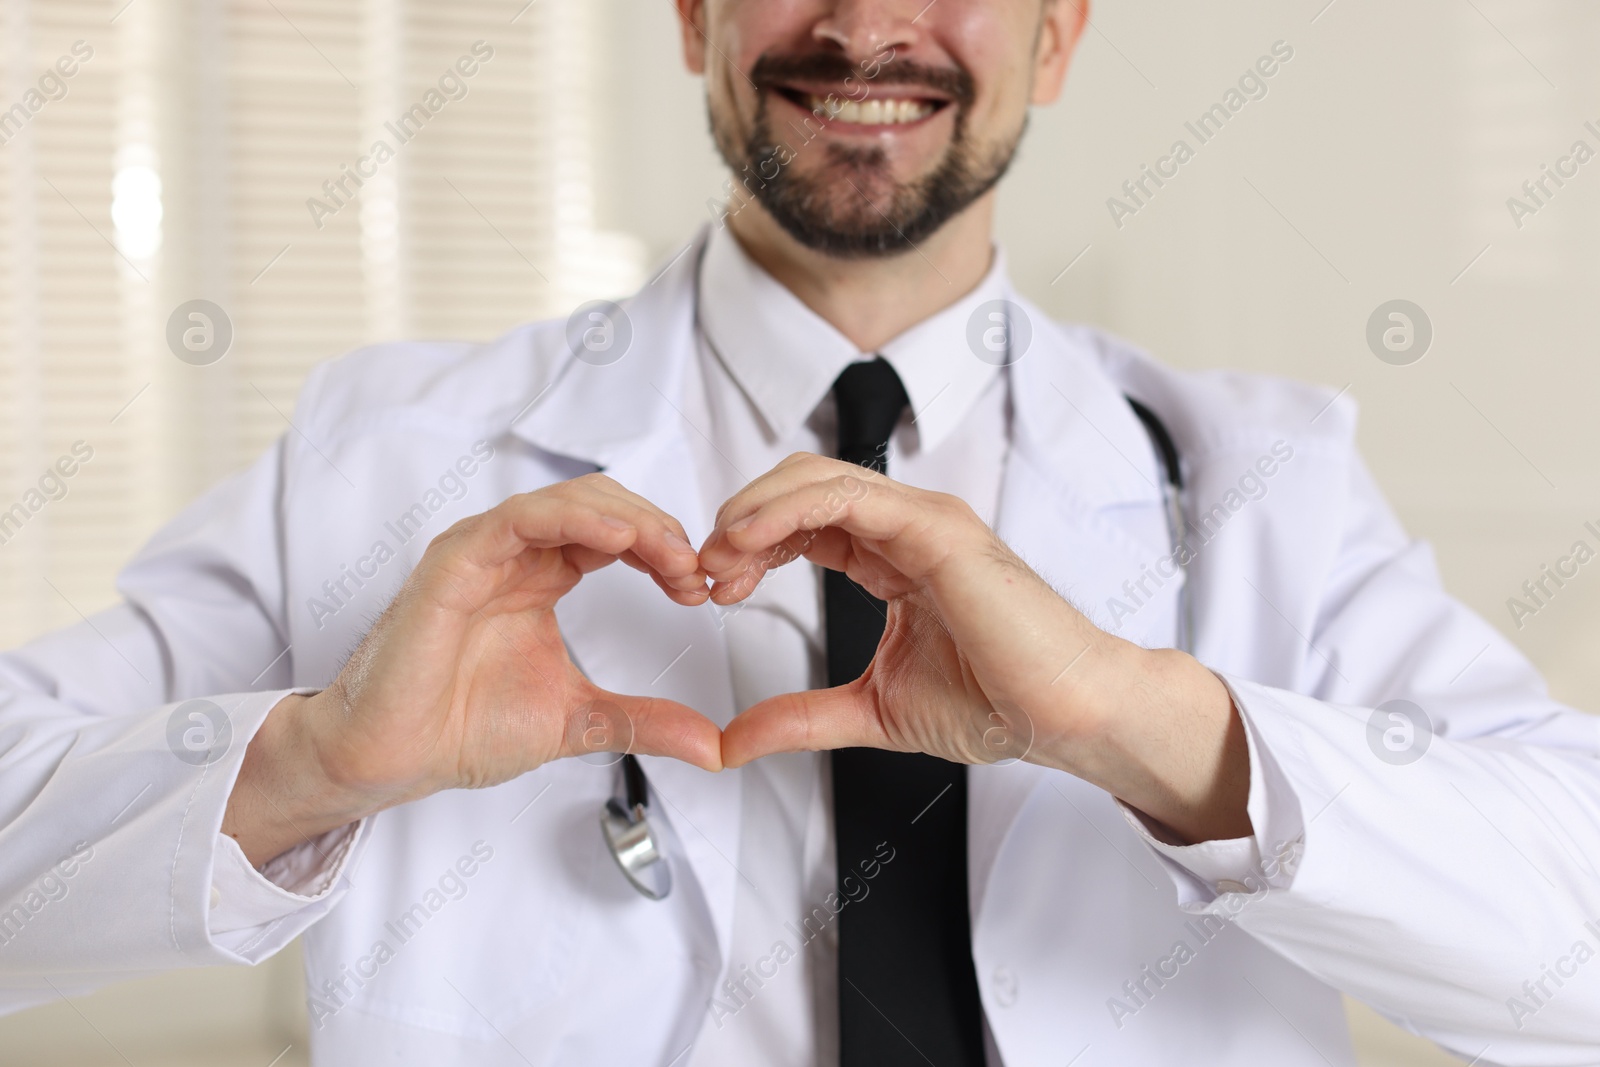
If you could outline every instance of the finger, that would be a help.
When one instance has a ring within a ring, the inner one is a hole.
[[[657,586],[672,600],[682,606],[693,607],[699,606],[707,602],[711,593],[703,575],[698,578],[698,584],[691,588],[681,588],[682,579],[667,580],[650,571],[650,576]]]
[[[700,572],[679,578],[665,578],[631,552],[626,552],[619,556],[605,554],[583,546],[571,545],[562,550],[568,561],[580,574],[588,574],[621,559],[629,566],[648,575],[668,597],[683,606],[697,606],[704,603],[710,595],[704,574]]]
[[[506,579],[508,564],[530,549],[560,548],[568,561],[582,573],[603,566],[630,549],[638,538],[638,530],[631,524],[592,507],[549,496],[531,494],[510,498],[487,512],[459,522],[430,543],[417,568],[417,580],[437,588],[447,587],[473,605],[484,603]]]
[[[624,753],[671,757],[712,772],[722,770],[721,733],[716,724],[694,709],[667,699],[631,696],[595,689],[591,698],[570,714],[560,755],[582,757],[600,753]]]
[[[674,579],[698,579],[674,583],[677,588],[692,588],[702,584],[698,555],[679,521],[650,502],[603,475],[592,475],[564,484],[563,491],[603,512],[636,528],[639,536],[631,547],[638,560],[643,562],[649,570],[672,583]]]
[[[673,589],[672,598],[682,604],[701,603],[702,598],[674,595],[705,587],[696,552],[685,541],[675,545],[663,537],[661,524],[630,502],[595,495],[595,505],[566,495],[534,493],[511,498],[490,511],[457,524],[430,545],[418,567],[418,580],[440,588],[445,578],[453,595],[472,605],[484,604],[506,580],[511,560],[531,550],[559,549],[566,561],[579,574],[587,574],[623,557]]]
[[[616,562],[619,557],[614,554],[602,552],[583,545],[568,545],[561,550],[569,563],[581,574],[586,575]]]
[[[704,585],[697,554],[675,519],[607,479],[591,477],[512,497],[495,508],[448,531],[445,538],[453,552],[481,570],[493,570],[529,547],[580,547],[590,552],[567,553],[569,559],[584,572],[628,553],[646,569],[675,588],[689,590]]]
[[[860,686],[849,685],[827,689],[781,695],[759,702],[734,718],[722,733],[721,759],[725,767],[736,768],[766,755],[783,752],[820,751],[856,747],[893,748],[890,738],[883,728],[872,699]]]
[[[773,500],[806,486],[837,479],[848,479],[847,490],[851,495],[861,495],[865,484],[885,478],[871,470],[840,461],[807,454],[798,454],[789,458],[739,491],[719,509],[712,533],[701,547],[702,557],[709,549],[714,553],[723,546],[727,528]]]
[[[678,520],[646,498],[632,491],[604,474],[597,474],[578,479],[576,483],[623,500],[643,509],[655,517],[679,540],[688,543],[687,532]]]
[[[805,485],[847,475],[863,479],[883,477],[872,470],[838,460],[799,452],[789,457],[739,490],[720,507],[715,518],[713,533],[719,532],[768,501]]]
[[[702,592],[706,590],[707,576],[697,565],[694,570],[680,575],[665,574],[634,550],[630,550],[619,557],[626,565],[649,575],[664,591],[675,592]]]
[[[801,534],[814,538],[820,530],[835,529],[850,535],[849,550],[840,554],[838,538],[820,537],[820,547],[842,557],[830,564],[836,569],[844,569],[852,555],[859,555],[862,542],[869,542],[892,569],[916,581],[951,550],[950,537],[923,537],[902,546],[897,540],[908,530],[936,531],[942,513],[934,494],[913,494],[885,479],[868,489],[865,482],[837,479],[806,486],[767,503],[726,530],[723,551],[702,552],[702,560],[710,577],[719,584],[736,582],[763,554]],[[718,589],[712,595],[721,602]]]
[[[892,492],[896,487],[887,478],[870,481],[861,477],[858,469],[853,468],[829,478],[798,483],[760,500],[751,499],[724,514],[721,526],[712,533],[700,553],[701,564],[713,578],[724,579],[732,572],[745,568],[755,555],[779,543],[799,529],[815,530],[838,524],[850,513],[852,506],[880,489]],[[769,517],[779,512],[794,512],[796,521],[780,534],[771,522],[762,523],[763,536],[752,537],[748,532],[757,516]]]
[[[864,482],[854,481],[846,476],[799,487],[767,502],[727,528],[724,535],[731,548],[747,553],[756,553],[780,543],[800,531],[813,531],[833,526],[868,540],[885,541],[896,537],[919,515],[910,498],[886,481],[869,492]]]
[[[836,475],[839,471],[835,469],[840,461],[809,453],[791,453],[771,469],[754,479],[723,503],[714,518],[714,527],[719,528],[726,525],[725,518],[731,513],[745,513],[752,506],[797,485]]]
[[[683,704],[660,698],[624,698],[623,705],[635,721],[634,753],[674,758],[709,771],[721,771],[724,766],[721,755],[721,731],[716,724],[699,712]]]
[[[851,552],[852,542],[850,535],[836,528],[797,533],[771,549],[747,557],[742,570],[737,565],[726,573],[733,576],[714,581],[709,594],[716,603],[726,606],[742,600],[751,594],[770,572],[802,558],[831,570],[846,571]]]

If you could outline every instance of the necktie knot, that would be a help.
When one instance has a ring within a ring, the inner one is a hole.
[[[886,469],[886,448],[894,429],[910,402],[902,382],[893,367],[880,356],[869,362],[853,363],[836,378],[833,390],[838,416],[838,458],[884,473]]]

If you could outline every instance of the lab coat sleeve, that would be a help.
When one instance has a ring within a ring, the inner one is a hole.
[[[267,715],[291,690],[283,595],[280,513],[288,442],[281,442],[258,462],[208,493],[162,530],[119,576],[120,604],[0,657],[0,955],[0,1010],[10,1010],[129,974],[194,965],[260,961],[326,912],[343,893],[344,876],[363,842],[360,826],[318,843],[327,855],[315,876],[278,871],[279,886],[218,844],[221,819],[247,746]]]
[[[1309,640],[1294,691],[1223,674],[1251,738],[1251,812],[1259,848],[1248,884],[1222,887],[1179,878],[1180,899],[1188,909],[1219,914],[1308,971],[1470,1061],[1510,1065],[1600,1064],[1600,720],[1551,701],[1537,672],[1497,630],[1443,593],[1429,549],[1408,540],[1359,461],[1350,489],[1350,519],[1314,617],[1303,621]]]
[[[216,944],[242,955],[257,952],[270,955],[306,926],[304,921],[324,914],[335,900],[350,857],[363,840],[371,820],[364,820],[304,841],[258,869],[251,866],[237,842],[223,833],[217,835],[208,927]]]

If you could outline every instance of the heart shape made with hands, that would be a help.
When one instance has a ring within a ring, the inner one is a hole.
[[[683,543],[664,587],[680,604],[729,606],[748,598],[769,571],[801,558],[845,575],[886,605],[884,633],[863,676],[844,686],[777,695],[745,709],[719,733],[720,765],[736,768],[770,753],[864,747],[923,753],[963,764],[997,764],[1025,759],[1081,777],[1147,814],[1187,842],[1248,835],[1249,753],[1243,721],[1223,680],[1199,661],[1176,650],[1148,649],[1104,632],[1031,569],[958,497],[910,487],[863,467],[798,453],[742,489],[723,505],[699,552]],[[707,748],[715,726],[679,704],[673,714],[692,716]]]
[[[741,490],[723,506],[705,543],[696,551],[679,521],[599,471],[511,496],[487,511],[461,519],[430,542],[405,582],[329,685],[317,694],[286,697],[266,719],[240,780],[267,786],[236,793],[224,822],[254,862],[264,862],[294,844],[309,826],[320,832],[445,789],[495,786],[560,758],[612,761],[627,753],[672,758],[713,772],[782,751],[868,747],[921,752],[968,764],[1062,755],[1055,727],[1036,746],[1034,725],[1020,707],[1061,707],[1074,683],[1051,690],[1062,648],[1078,649],[1076,614],[1004,546],[962,500],[901,485],[858,466],[797,454]],[[769,570],[801,558],[843,573],[887,604],[885,632],[865,674],[846,686],[774,696],[743,711],[724,730],[693,707],[667,699],[609,692],[591,681],[571,659],[555,608],[588,574],[617,562],[644,573],[679,606],[732,605],[748,597]],[[282,805],[295,806],[297,818],[285,820]]]
[[[791,457],[732,497],[718,512],[713,530],[698,551],[699,573],[710,579],[709,588],[667,590],[679,604],[734,605],[749,598],[769,572],[801,559],[844,573],[887,605],[884,635],[866,673],[849,685],[789,693],[761,701],[736,716],[721,732],[721,763],[733,768],[774,753],[864,747],[925,753],[968,764],[1010,763],[1026,758],[1035,743],[1034,722],[997,682],[1020,667],[1018,651],[994,639],[989,619],[998,611],[1059,608],[1059,599],[1022,564],[962,500],[913,488],[852,464],[804,454]],[[586,718],[575,720],[583,750],[625,751],[638,729],[616,704],[583,708]],[[996,568],[1003,570],[1007,596],[997,596]]]

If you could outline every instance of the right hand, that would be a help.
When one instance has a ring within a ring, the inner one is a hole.
[[[434,539],[401,589],[329,688],[312,697],[290,697],[274,708],[247,752],[222,825],[256,865],[311,837],[369,814],[446,789],[484,787],[507,781],[550,761],[600,749],[673,757],[710,770],[721,770],[720,730],[700,713],[674,701],[610,693],[592,684],[571,662],[557,625],[553,606],[586,574],[619,560],[649,575],[670,599],[684,606],[702,605],[710,593],[696,553],[678,521],[603,475],[593,474],[511,498],[487,512],[461,521]]]

